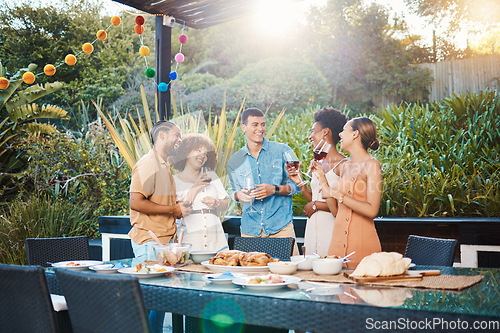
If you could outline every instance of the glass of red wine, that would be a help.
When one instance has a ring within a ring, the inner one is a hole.
[[[331,147],[331,145],[326,142],[326,141],[322,139],[315,147],[313,150],[314,160],[319,161],[323,160],[327,155],[327,154]]]
[[[201,167],[200,173],[205,175],[206,177],[203,181],[210,184],[212,180],[210,176],[208,176],[208,174],[211,170],[211,168],[207,167],[203,166],[205,167]],[[208,186],[207,184],[202,190],[203,193],[206,193],[206,190]]]
[[[284,156],[287,167],[292,168],[293,168],[298,171],[300,163],[298,159],[292,151],[285,151],[284,154]]]

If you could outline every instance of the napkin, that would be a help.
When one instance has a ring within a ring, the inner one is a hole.
[[[125,266],[123,263],[119,262],[115,264],[111,267],[114,268],[124,268]]]
[[[53,307],[56,312],[68,310],[67,304],[64,296],[61,295],[51,294],[50,295]]]
[[[213,276],[209,276],[208,279],[231,279],[236,277],[229,271],[225,271],[224,273],[220,274],[220,275],[215,277]]]

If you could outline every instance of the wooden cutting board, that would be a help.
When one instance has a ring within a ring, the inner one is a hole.
[[[367,277],[357,277],[351,276],[352,272],[344,272],[345,276],[354,281],[361,284],[366,283],[383,282],[404,281],[408,281],[423,280],[423,274],[419,272],[407,271],[404,274],[392,276]]]

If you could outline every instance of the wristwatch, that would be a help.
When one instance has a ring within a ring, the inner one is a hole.
[[[316,212],[318,211],[316,204],[316,201],[314,201],[312,207],[315,213]]]
[[[278,194],[279,192],[279,186],[277,185],[275,185],[275,194]]]
[[[339,203],[343,203],[344,195],[343,193],[339,198],[338,201]]]

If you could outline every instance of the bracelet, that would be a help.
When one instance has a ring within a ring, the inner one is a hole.
[[[299,187],[303,186],[307,184],[307,181],[303,181],[305,180],[302,181],[296,185]]]

